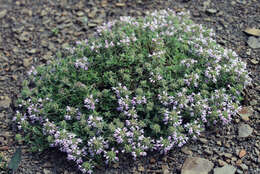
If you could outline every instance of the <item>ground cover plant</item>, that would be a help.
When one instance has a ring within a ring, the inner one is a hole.
[[[91,173],[96,165],[101,165],[104,160],[107,165],[119,161],[122,154],[129,154],[134,158],[143,156],[152,151],[166,153],[173,148],[182,146],[190,139],[196,139],[206,127],[218,124],[228,124],[239,109],[239,103],[243,98],[241,92],[251,81],[246,70],[246,64],[240,60],[236,53],[217,44],[214,39],[215,35],[213,31],[190,21],[188,13],[176,13],[170,10],[150,12],[145,18],[122,17],[118,20],[109,22],[98,28],[95,37],[77,42],[77,46],[68,49],[70,53],[68,56],[55,59],[47,65],[35,67],[30,71],[28,80],[24,81],[21,97],[18,101],[19,108],[14,119],[24,135],[24,140],[31,144],[34,150],[43,150],[49,147],[57,147],[62,151],[67,153],[67,159],[75,162],[82,173]]]

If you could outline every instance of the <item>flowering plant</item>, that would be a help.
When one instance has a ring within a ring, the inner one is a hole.
[[[19,109],[14,119],[26,135],[25,139],[41,150],[51,147],[58,147],[62,151],[67,153],[67,159],[75,162],[83,173],[91,173],[94,166],[102,160],[109,164],[119,161],[119,154],[126,153],[131,154],[133,158],[144,156],[151,151],[166,153],[174,147],[180,147],[190,139],[196,139],[207,126],[218,124],[228,124],[239,107],[239,102],[243,99],[241,91],[251,82],[246,67],[246,63],[240,60],[236,53],[231,50],[221,47],[214,39],[215,35],[213,31],[191,21],[188,13],[176,13],[170,10],[150,12],[145,18],[122,17],[118,20],[112,21],[99,27],[95,38],[77,42],[77,46],[68,49],[71,54],[65,58],[60,58],[47,65],[34,68],[29,72],[29,79],[25,81],[19,102]]]

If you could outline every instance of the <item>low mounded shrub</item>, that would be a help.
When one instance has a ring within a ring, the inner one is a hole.
[[[231,121],[232,115],[236,114],[240,102],[243,98],[241,92],[250,82],[245,63],[240,60],[235,52],[222,47],[215,42],[213,30],[205,29],[202,25],[194,24],[189,18],[189,13],[176,13],[170,10],[151,12],[144,18],[123,17],[99,27],[95,37],[85,41],[77,42],[76,48],[69,48],[70,54],[65,58],[58,58],[47,65],[34,68],[29,72],[29,79],[24,82],[21,97],[18,101],[20,107],[15,118],[19,129],[23,130],[26,141],[30,143],[35,150],[42,150],[51,147],[57,147],[62,151],[67,153],[67,159],[76,162],[80,170],[84,173],[91,173],[95,165],[100,164],[104,161],[108,164],[118,162],[120,154],[128,153],[134,158],[145,155],[151,151],[159,151],[164,154],[175,147],[181,147],[190,139],[196,139],[207,126],[219,124],[225,125]]]

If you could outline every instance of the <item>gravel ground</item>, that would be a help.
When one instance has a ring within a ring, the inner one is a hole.
[[[150,10],[171,8],[177,11],[184,11],[189,10],[194,21],[212,28],[216,31],[218,42],[224,46],[235,50],[243,60],[247,62],[254,83],[244,91],[246,98],[243,103],[244,107],[240,114],[235,117],[232,124],[224,128],[220,127],[205,132],[197,142],[192,142],[180,149],[176,149],[167,155],[151,154],[147,157],[136,161],[130,160],[128,156],[124,156],[122,161],[108,169],[100,168],[94,173],[109,173],[113,174],[120,173],[184,173],[185,168],[184,161],[190,160],[189,156],[202,158],[213,162],[214,174],[218,172],[218,168],[227,164],[236,168],[236,173],[255,174],[260,174],[260,66],[260,33],[250,31],[244,32],[248,28],[260,29],[260,0],[254,0],[210,0],[178,0],[174,1],[166,0],[59,0],[0,0],[0,153],[9,161],[16,147],[22,146],[22,161],[16,174],[77,174],[75,167],[65,160],[65,155],[54,149],[47,150],[40,154],[30,153],[27,145],[19,144],[14,140],[15,129],[11,122],[15,108],[15,101],[19,95],[21,84],[31,66],[46,63],[50,58],[63,50],[69,44],[73,44],[78,40],[89,37],[93,34],[97,25],[120,16],[143,16],[145,11]],[[0,174],[8,173],[0,168]]]

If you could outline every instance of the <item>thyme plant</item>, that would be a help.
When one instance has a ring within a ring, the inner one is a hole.
[[[223,47],[216,42],[214,31],[194,23],[189,17],[188,13],[176,13],[171,10],[154,11],[143,18],[124,17],[107,23],[99,27],[95,37],[77,42],[76,46],[68,49],[70,53],[67,57],[56,59],[49,64],[30,69],[28,80],[24,81],[16,117],[13,118],[25,136],[25,140],[29,142],[35,150],[43,150],[49,147],[57,147],[62,151],[67,153],[67,159],[75,162],[83,173],[91,173],[97,164],[101,165],[102,161],[109,164],[119,161],[120,154],[129,154],[134,158],[147,155],[151,151],[166,153],[176,147],[181,147],[190,139],[196,139],[206,126],[230,123],[232,116],[238,111],[240,103],[243,98],[241,92],[251,82],[245,64],[234,51]]]

